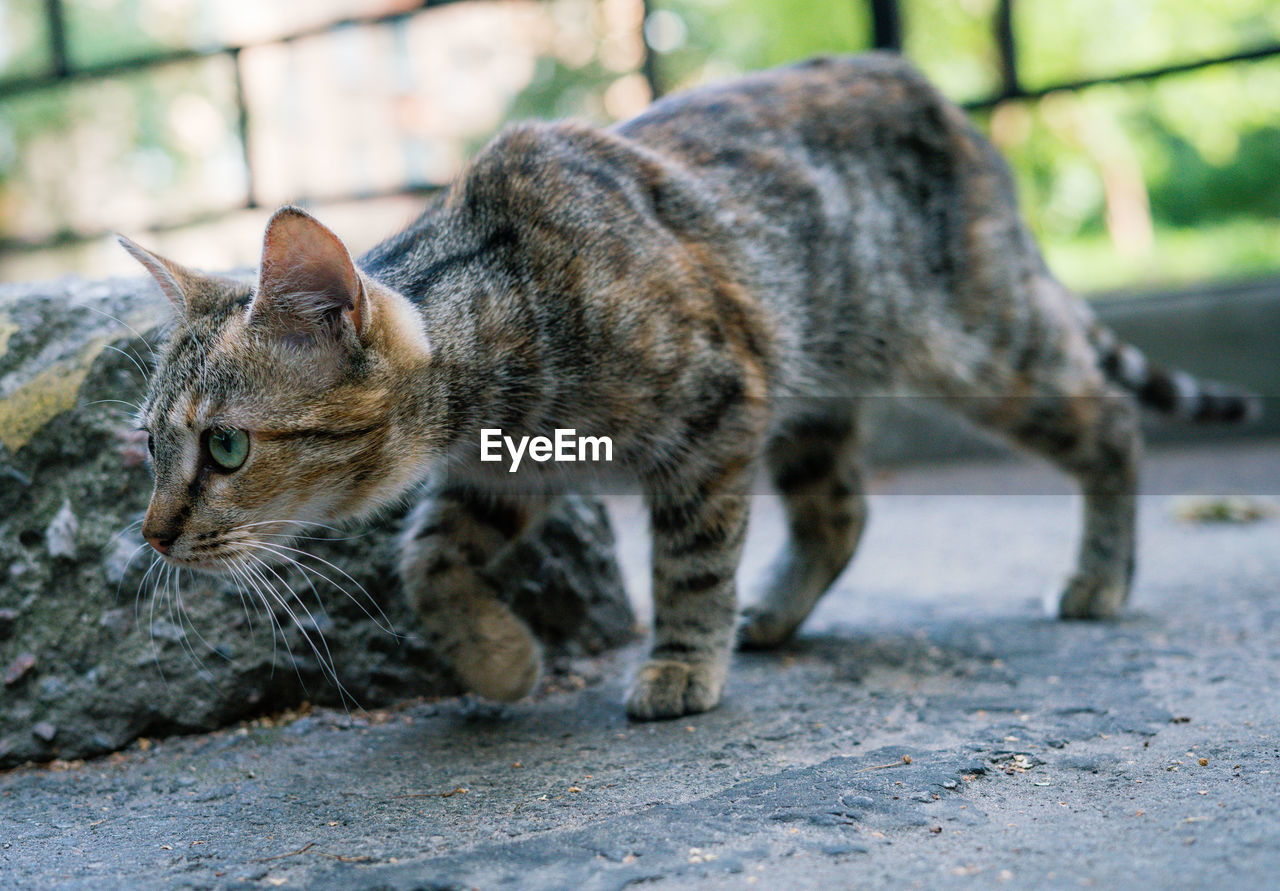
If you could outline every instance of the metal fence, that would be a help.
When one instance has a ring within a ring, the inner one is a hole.
[[[1228,54],[1136,71],[1061,82],[1033,89],[1025,89],[1021,84],[1017,63],[1018,49],[1013,26],[1014,0],[999,0],[993,22],[1000,72],[1000,89],[990,95],[965,103],[964,107],[970,111],[990,108],[1004,101],[1036,99],[1059,91],[1078,91],[1099,85],[1151,80],[1214,66],[1249,62],[1280,55],[1280,43],[1274,42]],[[897,0],[870,0],[873,26],[873,43],[878,48],[900,51],[902,47],[903,21]]]
[[[97,81],[177,63],[196,61],[220,56],[229,59],[233,73],[239,138],[247,180],[246,198],[241,206],[201,213],[151,226],[152,231],[179,229],[216,220],[231,213],[259,208],[250,143],[253,125],[243,83],[241,52],[258,46],[283,45],[354,26],[391,24],[409,19],[425,11],[465,0],[422,0],[412,7],[385,14],[349,17],[258,42],[163,51],[105,63],[80,66],[73,64],[68,49],[66,18],[62,0],[43,0],[50,64],[46,72],[0,80],[0,101],[77,82]],[[1018,71],[1018,47],[1013,28],[1014,0],[999,0],[992,24],[998,56],[1000,86],[997,91],[964,104],[968,110],[989,109],[1005,101],[1034,99],[1059,91],[1076,91],[1099,85],[1151,80],[1213,66],[1239,64],[1280,55],[1280,43],[1271,43],[1218,56],[1143,70],[1063,82],[1031,89],[1023,88]],[[905,24],[898,0],[868,0],[873,47],[901,51]],[[99,239],[110,233],[64,229],[44,238],[0,237],[0,252],[35,251]],[[336,202],[427,193],[444,185],[432,182],[405,182],[389,189],[323,197]],[[641,70],[655,98],[664,91],[660,57],[646,45]],[[657,4],[652,0],[644,0],[645,21]]]

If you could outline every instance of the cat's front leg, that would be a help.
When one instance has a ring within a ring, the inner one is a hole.
[[[735,574],[740,557],[748,513],[749,458],[724,465],[694,484],[649,494],[653,548],[654,632],[650,657],[637,674],[626,703],[629,716],[643,720],[678,717],[711,709],[719,702],[726,678],[734,640],[736,617]]]
[[[535,686],[541,674],[541,649],[526,624],[498,597],[497,589],[483,571],[512,540],[525,532],[547,507],[546,500],[515,499],[462,489],[445,489],[430,496],[412,512],[402,543],[399,571],[406,591],[430,645],[445,658],[468,690],[495,701],[515,701],[527,695]]]

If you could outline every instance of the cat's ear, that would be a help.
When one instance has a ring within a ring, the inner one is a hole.
[[[201,311],[211,295],[217,292],[219,280],[190,269],[147,250],[123,235],[118,234],[117,238],[122,247],[148,271],[159,285],[162,291],[179,312],[189,315]]]
[[[362,280],[346,248],[337,236],[313,217],[297,207],[283,207],[269,221],[265,234],[258,287],[249,312],[250,321],[271,326],[286,337],[319,343],[337,338],[343,326],[349,323],[359,337],[368,319],[368,300]]]

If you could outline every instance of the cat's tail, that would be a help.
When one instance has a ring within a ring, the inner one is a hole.
[[[1250,423],[1261,415],[1261,398],[1213,381],[1202,381],[1183,371],[1165,368],[1150,362],[1138,348],[1122,341],[1109,329],[1096,323],[1090,327],[1090,338],[1097,352],[1102,369],[1109,378],[1135,394],[1140,403],[1160,413],[1196,423],[1217,424]]]

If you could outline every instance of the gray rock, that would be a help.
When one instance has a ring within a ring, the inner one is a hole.
[[[280,570],[301,628],[278,605],[270,610],[228,581],[184,574],[158,580],[136,529],[150,492],[150,473],[131,416],[144,388],[159,323],[167,317],[167,303],[143,280],[91,282],[69,278],[56,283],[0,287],[0,568],[0,670],[0,768],[30,760],[84,757],[118,748],[143,735],[205,730],[304,701],[376,707],[415,696],[436,697],[458,693],[454,679],[421,640],[393,573],[399,515],[312,545],[310,569]],[[557,507],[528,541],[511,550],[494,574],[511,602],[555,653],[594,653],[632,638],[633,619],[613,555],[613,535],[601,504],[572,497]]]
[[[79,522],[71,507],[69,500],[64,499],[61,507],[50,522],[45,531],[45,543],[50,557],[74,558],[77,552],[76,538],[79,528]]]

